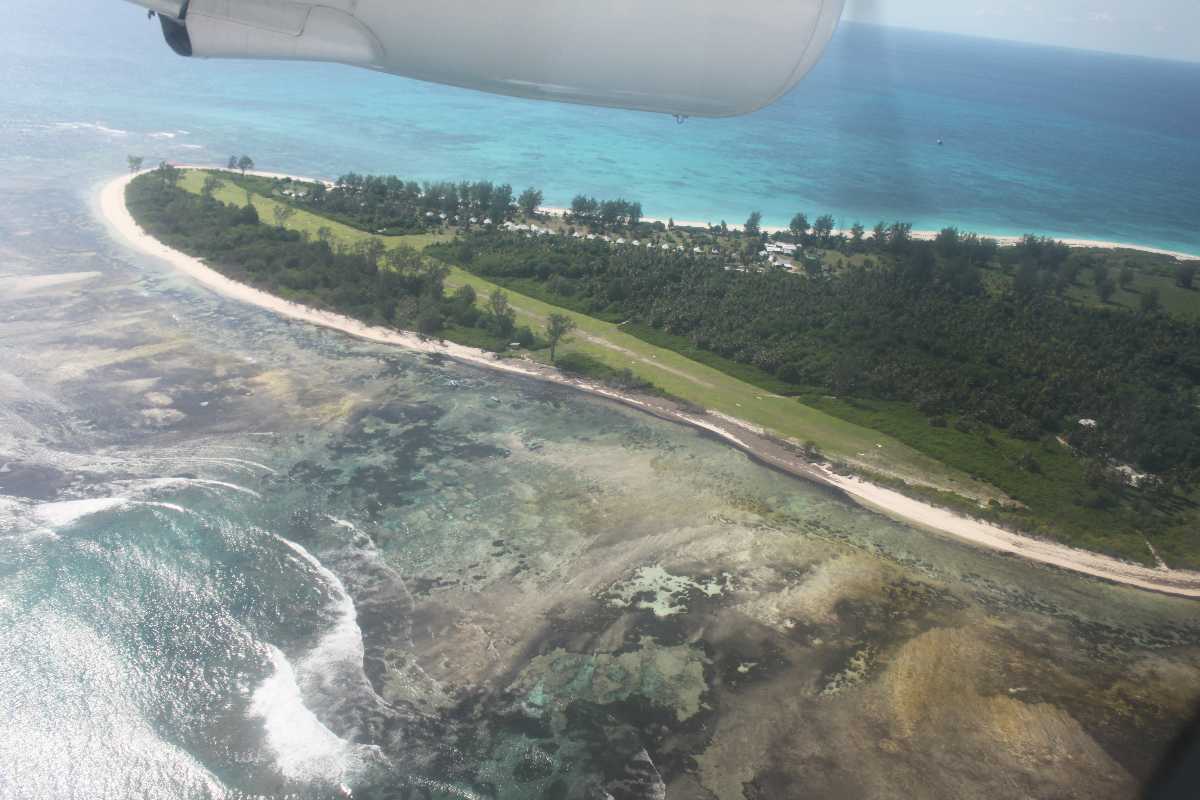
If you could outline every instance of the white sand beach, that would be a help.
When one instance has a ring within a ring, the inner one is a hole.
[[[1131,250],[1174,257],[1183,260],[1200,260],[1200,254],[1189,253],[1145,246],[1136,244],[1090,239],[1052,237],[1072,248],[1095,248],[1113,250]],[[996,241],[1003,246],[1019,244],[1024,236],[1014,235],[980,234]],[[671,218],[675,225],[685,227],[706,228],[715,223],[709,222]],[[914,230],[910,232],[914,239],[928,241],[935,239],[940,232],[936,230]],[[538,210],[552,216],[567,216],[569,209],[558,207],[542,207]],[[763,225],[762,230],[767,233],[784,233],[789,229],[784,226],[769,226]],[[667,224],[669,219],[654,217],[643,217],[645,221]],[[834,229],[833,234],[850,235],[850,229]],[[743,226],[739,224],[728,224],[729,230],[740,230]],[[964,234],[970,231],[966,228],[962,228]]]
[[[441,354],[471,364],[566,385],[637,408],[660,417],[708,431],[763,462],[793,474],[833,486],[863,506],[909,524],[979,546],[1113,582],[1172,595],[1200,598],[1200,572],[1152,568],[1010,532],[997,526],[948,511],[859,479],[836,474],[826,465],[810,464],[749,423],[716,414],[692,415],[666,400],[619,393],[606,387],[566,377],[554,369],[528,360],[500,358],[486,351],[425,338],[412,333],[367,325],[345,316],[293,303],[227,278],[195,258],[169,248],[141,230],[126,208],[123,192],[133,177],[126,174],[109,182],[100,190],[99,207],[104,219],[116,236],[136,251],[159,258],[203,286],[233,300],[255,305],[284,317],[327,327],[367,340],[403,347],[417,352]]]

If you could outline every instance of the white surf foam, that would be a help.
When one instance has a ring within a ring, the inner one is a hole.
[[[6,496],[0,496],[0,534],[7,536],[14,533],[27,541],[42,538],[53,540],[59,538],[57,534],[43,523],[34,522],[31,526],[30,519],[33,503]]]
[[[157,507],[180,513],[192,513],[177,504],[162,502],[133,500],[122,495],[112,497],[90,498],[37,504],[31,511],[34,519],[53,528],[67,527],[85,517],[101,512],[137,506]]]
[[[33,510],[34,517],[40,521],[55,527],[63,527],[71,524],[87,516],[104,511],[115,509],[124,506],[129,502],[127,498],[117,496],[52,502],[39,504]]]
[[[297,559],[316,573],[329,589],[336,616],[334,624],[294,666],[278,648],[268,645],[274,672],[254,693],[250,713],[263,719],[267,740],[282,774],[296,780],[346,783],[362,768],[367,757],[380,757],[378,748],[351,744],[330,731],[304,702],[306,697],[335,696],[346,688],[340,682],[348,676],[378,699],[363,669],[364,646],[354,603],[341,580],[304,547],[283,537],[272,534],[292,551]]]
[[[331,590],[337,619],[332,629],[320,638],[312,650],[304,656],[299,665],[306,683],[310,682],[322,686],[338,669],[349,667],[362,676],[362,680],[369,685],[362,668],[364,653],[362,634],[357,622],[357,610],[341,579],[301,545],[281,537],[277,537],[315,571]]]
[[[327,728],[304,703],[295,670],[282,651],[271,645],[266,645],[274,671],[254,692],[250,708],[251,714],[263,720],[268,745],[282,774],[297,781],[341,783],[363,763],[357,747],[342,739]]]

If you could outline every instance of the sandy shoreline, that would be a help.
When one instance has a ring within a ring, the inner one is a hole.
[[[237,301],[252,304],[288,318],[319,325],[364,339],[431,354],[439,354],[478,366],[570,386],[715,435],[766,464],[837,489],[860,504],[897,520],[980,546],[1118,583],[1172,595],[1200,598],[1200,573],[1151,568],[1013,533],[992,524],[962,516],[853,477],[837,475],[826,465],[810,464],[761,430],[747,423],[720,414],[692,415],[664,400],[625,394],[597,385],[567,377],[552,368],[529,361],[501,359],[486,351],[422,338],[414,334],[368,325],[341,315],[293,303],[225,277],[197,259],[167,247],[141,230],[126,208],[123,191],[133,177],[126,175],[112,180],[101,188],[99,210],[112,232],[135,250],[161,259],[205,287]]]
[[[1094,248],[1110,250],[1130,250],[1173,257],[1183,260],[1200,260],[1200,254],[1196,254],[1121,242],[1075,238],[1056,237],[1051,237],[1072,248]],[[1019,244],[1023,239],[1023,235],[1004,235],[980,234],[980,236],[996,240],[1002,247]],[[911,234],[914,239],[924,241],[933,241],[941,231],[933,230],[912,230]],[[673,219],[675,225],[684,227],[707,228],[712,223],[691,220]],[[568,213],[568,209],[557,207],[543,207],[538,210],[554,216],[563,216]],[[764,226],[761,230],[766,233],[783,233],[789,230],[785,226]],[[644,217],[644,221],[668,223],[668,219],[653,217]],[[834,229],[833,234],[850,235],[849,229]],[[740,230],[742,225],[728,225],[730,230]],[[962,233],[969,233],[969,229],[961,228]]]

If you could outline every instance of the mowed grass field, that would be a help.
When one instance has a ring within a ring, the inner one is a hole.
[[[616,369],[628,368],[639,377],[669,393],[713,411],[738,418],[799,442],[814,442],[826,455],[866,470],[916,485],[927,486],[982,502],[1004,496],[999,490],[943,463],[887,435],[818,410],[795,399],[775,395],[667,349],[655,346],[624,332],[616,324],[558,307],[505,288],[519,324],[542,329],[550,312],[562,313],[574,320],[578,328],[569,341],[559,346],[559,353],[583,352]],[[299,209],[285,223],[290,230],[306,231],[315,238],[320,228],[327,228],[335,239],[350,244],[374,237],[389,247],[406,246],[420,250],[432,243],[452,239],[451,233],[398,236],[377,236]],[[481,303],[498,286],[450,264],[446,286],[451,290],[463,285],[472,285]],[[272,224],[279,201],[251,192],[249,199],[265,223]],[[247,202],[247,191],[227,181],[214,193],[217,200],[241,206]],[[181,188],[200,194],[207,172],[188,169],[180,183]],[[526,354],[544,362],[546,352]]]

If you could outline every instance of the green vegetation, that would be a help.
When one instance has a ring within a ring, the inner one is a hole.
[[[330,217],[348,219],[355,226],[366,230],[414,232],[440,226],[444,219],[454,220],[460,217],[463,224],[471,224],[471,216],[481,224],[486,218],[498,223],[512,218],[515,212],[513,189],[507,184],[496,185],[488,181],[455,183],[447,182],[420,184],[414,181],[405,181],[395,176],[362,176],[352,173],[341,177],[330,189],[318,183],[312,192],[300,198],[310,209]]]
[[[199,194],[209,177],[216,176],[222,183],[213,195],[214,199],[227,204],[244,205],[248,202],[254,206],[262,219],[273,221],[279,206],[289,206],[296,209],[296,213],[287,222],[286,227],[314,239],[340,243],[348,246],[371,240],[377,240],[386,247],[404,245],[419,251],[429,244],[449,240],[455,235],[450,232],[434,232],[408,235],[390,236],[370,233],[306,210],[280,193],[287,184],[286,180],[249,175],[242,177],[235,173],[204,170],[184,170],[178,186],[188,191]]]
[[[984,291],[972,246],[907,242],[902,250],[892,247],[895,266],[847,271],[835,277],[812,282],[778,270],[754,271],[731,270],[717,261],[668,251],[603,246],[555,237],[528,238],[504,233],[477,233],[435,249],[437,256],[490,278],[537,280],[553,295],[564,296],[590,312],[621,316],[687,339],[697,348],[758,369],[798,388],[817,387],[829,393],[911,402],[930,417],[955,411],[1030,441],[1047,434],[1074,434],[1080,417],[1099,420],[1096,450],[1149,471],[1191,478],[1200,467],[1200,415],[1196,409],[1195,385],[1200,376],[1200,329],[1155,314],[1136,315],[1097,311],[1060,301],[1018,281],[1014,291],[998,298]]]
[[[762,214],[758,211],[753,211],[743,225],[743,232],[747,235],[752,237],[761,235],[761,228]]]
[[[523,214],[527,217],[533,217],[536,213],[543,201],[543,193],[539,190],[531,187],[522,192],[518,199],[518,206]]]
[[[624,332],[654,346],[678,353],[693,361],[711,367],[746,383],[772,394],[786,396],[799,394],[801,390],[752,365],[736,362],[694,345],[689,339],[635,322],[627,322],[620,327]]]
[[[1179,262],[1166,256],[1127,250],[1078,249],[1071,252],[1067,269],[1073,280],[1061,290],[1061,296],[1088,306],[1138,312],[1161,312],[1183,321],[1200,322],[1200,293],[1194,288],[1188,288],[1179,281],[1180,273],[1195,268],[1190,262]],[[1111,282],[1116,275],[1116,286],[1105,301],[1097,285],[1105,281]]]
[[[362,176],[350,172],[328,187],[325,183],[242,175],[238,182],[243,188],[345,224],[361,231],[392,236],[439,231],[450,225],[470,226],[487,222],[498,224],[513,218],[517,212],[512,186],[505,184],[495,185],[488,181],[455,183],[451,182],[423,183],[404,180],[396,176]],[[522,193],[520,208],[535,208],[541,203],[541,192],[531,188]]]
[[[1052,538],[1065,539],[1074,545],[1148,563],[1148,539],[1171,564],[1197,565],[1196,514],[1189,496],[1159,485],[1131,486],[1104,460],[1087,457],[1052,436],[1031,443],[967,418],[952,415],[930,419],[909,403],[805,395],[804,400],[820,410],[887,433],[942,461],[993,485],[1003,487],[1016,504],[993,504],[985,511],[966,511],[1004,525]],[[943,497],[938,503],[954,506]]]
[[[227,165],[229,170],[238,170],[244,178],[246,172],[254,169],[255,164],[252,158],[246,154],[239,157],[231,156]]]
[[[1196,290],[1184,288],[1174,260],[1139,252],[1073,250],[1032,236],[1016,248],[948,229],[933,243],[914,242],[908,225],[879,223],[871,233],[834,234],[830,218],[811,226],[802,214],[780,239],[804,245],[803,270],[768,265],[757,251],[771,237],[642,222],[637,205],[613,200],[604,219],[601,203],[582,197],[581,214],[548,224],[564,236],[538,236],[487,229],[404,236],[378,236],[303,209],[275,180],[233,176],[238,185],[209,186],[215,200],[254,207],[267,220],[338,247],[409,244],[440,262],[448,302],[479,315],[469,325],[442,311],[446,338],[501,349],[505,331],[529,330],[525,348],[554,347],[559,368],[613,385],[659,392],[749,421],[794,441],[803,441],[865,476],[945,505],[1086,547],[1149,563],[1148,540],[1172,566],[1200,565],[1196,510],[1198,337]],[[646,240],[640,249],[568,235],[589,228]],[[576,325],[576,336],[554,338],[548,324],[555,315]],[[175,180],[192,193],[204,192],[204,176],[192,171]],[[1154,473],[1133,486],[1123,462]],[[1106,279],[1115,285],[1107,304],[1094,289]],[[280,204],[298,210],[276,218]],[[546,330],[546,341],[538,341],[530,330]],[[1098,420],[1095,428],[1078,424],[1085,417]]]
[[[628,320],[622,329],[778,395],[804,393],[807,405],[862,427],[881,431],[952,468],[1003,490],[1016,503],[987,512],[998,521],[1142,561],[1149,559],[1148,538],[1173,563],[1197,563],[1196,516],[1190,493],[1200,472],[1200,394],[1200,329],[1151,310],[1135,313],[1098,309],[1063,298],[1072,253],[1057,243],[1034,238],[1002,252],[990,241],[946,231],[935,243],[913,242],[906,225],[878,226],[876,237],[861,244],[880,260],[811,279],[776,269],[732,269],[722,258],[553,237],[478,232],[432,248],[431,253],[486,278],[597,317]],[[985,282],[985,272],[1010,269],[1015,273],[1008,286]],[[1122,462],[1152,474],[1135,486],[1123,477]],[[825,220],[813,235],[836,247]],[[1080,419],[1097,419],[1096,427],[1082,426]]]
[[[573,319],[559,313],[551,313],[548,318],[546,328],[546,338],[549,344],[549,355],[551,362],[555,362],[555,354],[557,346],[566,339],[567,335],[577,326]]]
[[[271,206],[276,225],[263,224],[257,205],[226,204],[215,198],[224,188],[220,181],[205,175],[199,195],[177,188],[179,170],[166,166],[136,178],[127,189],[126,202],[135,219],[151,234],[174,248],[204,259],[214,268],[235,279],[305,305],[334,310],[371,324],[391,326],[501,351],[513,340],[530,347],[536,340],[529,328],[517,328],[502,293],[493,293],[488,311],[476,307],[474,292],[467,289],[446,297],[443,284],[448,269],[404,245],[387,250],[378,238],[367,237],[351,243],[321,238],[314,240],[303,232],[284,227],[296,214],[295,209],[278,203]]]
[[[575,221],[585,224],[592,224],[602,229],[613,229],[621,227],[637,227],[640,223],[642,215],[641,203],[627,201],[623,199],[599,201],[593,198],[578,194],[573,200],[571,206],[571,216]]]
[[[766,393],[757,387],[714,368],[645,341],[625,331],[627,327],[568,310],[533,297],[508,290],[510,304],[519,322],[535,328],[545,325],[550,314],[562,313],[576,322],[578,334],[562,348],[571,353],[583,353],[615,370],[629,369],[664,395],[738,418],[796,440],[813,440],[829,456],[916,486],[936,486],[960,495],[985,500],[1000,492],[922,454],[890,437],[788,399]],[[482,298],[497,288],[497,284],[454,266],[446,276],[446,288],[470,286]],[[426,252],[438,252],[436,246]]]
[[[584,377],[603,383],[613,388],[625,391],[641,391],[662,394],[654,385],[640,378],[629,368],[615,369],[597,358],[582,352],[574,352],[564,356],[555,362],[557,367],[566,374]]]

